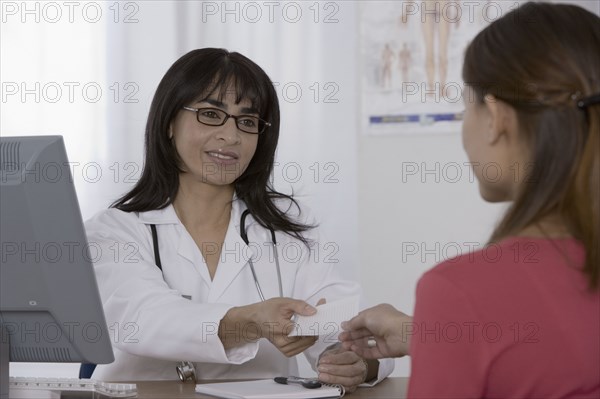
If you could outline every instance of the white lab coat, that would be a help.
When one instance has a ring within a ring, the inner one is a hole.
[[[297,359],[285,357],[266,339],[225,350],[217,334],[218,323],[231,307],[261,302],[247,259],[252,256],[258,280],[265,298],[279,297],[277,274],[272,251],[270,231],[261,227],[250,215],[245,220],[250,245],[246,245],[240,236],[240,217],[246,207],[243,201],[234,199],[229,224],[215,276],[212,281],[201,252],[171,206],[161,210],[138,213],[128,213],[115,209],[104,210],[85,223],[86,230],[116,361],[111,364],[98,366],[92,378],[111,381],[177,379],[175,368],[179,361],[193,361],[199,379],[217,379],[268,378],[280,375],[298,375]],[[334,243],[318,242],[317,229],[312,229],[306,236],[315,241],[312,252],[300,241],[280,232],[276,232],[284,296],[305,300],[314,306],[321,297],[330,302],[340,298],[360,294],[359,284],[340,277],[341,264],[329,262],[336,247]],[[304,352],[311,365],[315,365],[318,356],[333,340],[329,336],[329,342],[319,342]],[[150,224],[156,224],[162,271],[155,264]],[[381,362],[378,381],[392,373],[392,360]],[[313,222],[302,217],[303,222]]]

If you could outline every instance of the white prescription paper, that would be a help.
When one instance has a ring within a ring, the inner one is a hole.
[[[288,336],[320,336],[337,337],[337,334],[342,331],[341,326],[341,322],[349,320],[357,315],[359,311],[359,295],[316,306],[317,313],[311,316],[304,316],[296,315],[291,319],[294,323],[294,327]]]

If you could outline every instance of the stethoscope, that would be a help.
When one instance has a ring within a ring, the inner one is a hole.
[[[279,261],[278,257],[277,244],[275,233],[273,228],[269,227],[268,230],[270,231],[275,262],[278,280],[279,290],[279,296],[283,297],[282,281]],[[246,217],[250,214],[250,210],[245,210],[242,214],[240,221],[240,235],[244,242],[249,246],[249,240],[247,234],[245,225],[245,221]],[[261,301],[265,301],[265,298],[262,292],[260,284],[257,277],[251,256],[248,260],[256,287]]]
[[[194,364],[188,361],[182,361],[175,367],[180,380],[183,382],[190,381],[196,382],[196,372]],[[276,236],[273,228],[269,227],[268,230],[270,231],[277,274],[279,290],[279,296],[283,298],[283,293],[281,273],[278,255]],[[249,240],[248,238],[245,224],[246,218],[251,212],[247,209],[242,214],[240,220],[240,235],[243,241],[249,246]],[[257,276],[251,256],[248,261],[251,270],[258,294],[262,302],[266,300],[257,277]]]

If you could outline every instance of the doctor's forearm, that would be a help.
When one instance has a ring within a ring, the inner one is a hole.
[[[266,338],[286,356],[293,356],[303,351],[315,343],[315,337],[288,337],[289,333],[293,324],[290,318],[295,314],[307,316],[315,314],[317,310],[304,301],[290,298],[272,298],[264,301],[239,307],[230,308],[220,322],[218,336],[226,349],[256,341],[261,338]]]
[[[234,307],[228,310],[221,320],[219,326],[218,335],[225,349],[230,349],[230,348],[249,343],[254,342],[260,338],[259,332],[256,324],[252,318],[252,313],[249,308],[251,306]]]

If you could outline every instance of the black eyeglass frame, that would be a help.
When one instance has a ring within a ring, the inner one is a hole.
[[[245,114],[239,115],[234,115],[230,114],[219,108],[211,107],[206,107],[198,108],[188,107],[184,106],[183,109],[188,111],[195,112],[197,121],[202,124],[208,126],[223,126],[227,122],[229,118],[233,118],[235,121],[236,127],[241,131],[245,133],[258,135],[264,133],[267,127],[271,127],[271,123],[264,120],[256,116],[252,115]],[[201,110],[208,110],[217,111],[225,114],[225,117],[221,123],[217,124],[208,124],[204,122],[200,121],[199,115]],[[238,118],[242,118],[247,117],[255,118],[262,124],[262,128],[257,132],[252,132],[245,130],[240,126],[238,122]]]

